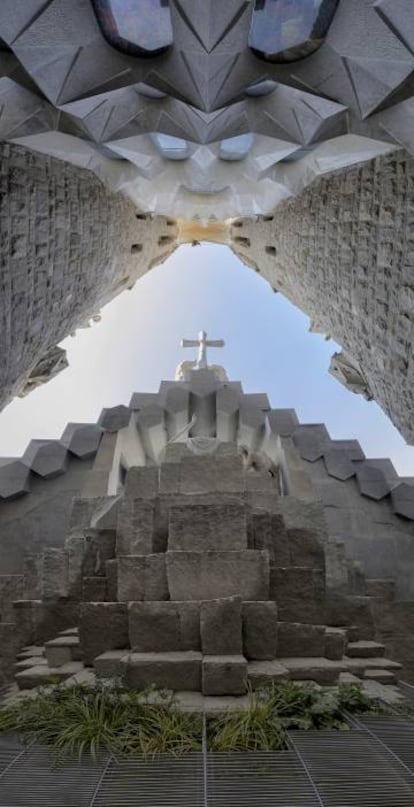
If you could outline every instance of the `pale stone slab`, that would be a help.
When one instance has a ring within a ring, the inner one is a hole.
[[[204,695],[241,695],[245,694],[247,686],[247,662],[243,655],[204,655],[202,665],[202,691]]]
[[[385,646],[375,641],[363,640],[360,641],[348,643],[346,652],[347,656],[352,658],[355,657],[359,658],[380,657],[384,655],[385,651]]]
[[[118,590],[117,600],[121,602],[136,601],[159,601],[168,599],[168,590],[165,559],[165,554],[118,556],[117,586]]]
[[[52,668],[47,665],[40,665],[27,669],[16,674],[15,679],[19,689],[30,689],[51,683],[50,678],[56,678],[62,681],[74,675],[82,670],[83,666],[81,662],[70,662],[58,668]]]
[[[277,605],[272,601],[254,602],[243,602],[242,610],[243,622],[243,650],[244,654],[248,659],[261,660],[270,660],[276,658],[278,632],[277,617]]]
[[[174,691],[196,691],[201,691],[201,668],[202,658],[201,653],[192,651],[185,652],[155,653],[133,653],[121,662],[124,671],[123,675],[126,686],[131,689],[141,690],[153,685],[159,688],[170,689]]]
[[[136,652],[174,652],[200,649],[200,626],[199,603],[186,601],[184,602],[131,602],[128,609],[129,625],[129,642],[132,649]]]
[[[225,504],[189,504],[181,506],[173,506],[170,510],[168,547],[170,551],[242,550],[247,548],[247,535],[246,508],[241,504]]]
[[[167,552],[166,557],[168,586],[171,600],[208,600],[234,596],[240,596],[248,600],[264,600],[268,598],[269,590],[269,560],[267,551],[247,550],[243,552]]]
[[[389,670],[381,669],[377,669],[373,668],[365,671],[364,678],[370,681],[373,681],[384,684],[394,684],[396,681],[396,677],[395,672]]]
[[[242,604],[240,596],[200,602],[200,621],[201,643],[203,653],[207,655],[238,655],[242,653]]]

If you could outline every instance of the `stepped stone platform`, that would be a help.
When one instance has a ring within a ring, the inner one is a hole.
[[[121,496],[98,500],[77,500],[65,550],[49,550],[43,564],[42,600],[15,603],[21,618],[20,630],[30,644],[19,652],[14,677],[21,693],[58,679],[68,685],[80,680],[119,679],[130,689],[142,690],[153,685],[176,692],[186,708],[213,710],[226,702],[244,704],[247,691],[277,680],[313,681],[329,687],[343,680],[343,676],[377,686],[394,684],[400,665],[384,657],[384,646],[375,641],[370,595],[341,594],[334,598],[326,589],[325,552],[328,542],[321,504],[316,501],[305,501],[281,495],[275,480],[269,476],[266,491],[254,486],[235,444],[221,444],[211,456],[194,456],[186,447],[172,445],[160,467],[131,468]],[[182,479],[187,479],[187,493],[183,493]],[[180,478],[180,493],[174,482]]]

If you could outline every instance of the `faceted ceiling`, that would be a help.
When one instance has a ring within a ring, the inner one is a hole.
[[[217,219],[270,212],[280,201],[299,193],[317,176],[385,153],[400,145],[414,152],[414,17],[410,0],[213,0],[82,0],[0,0],[0,138],[91,169],[112,189],[127,194],[141,209],[186,218]]]

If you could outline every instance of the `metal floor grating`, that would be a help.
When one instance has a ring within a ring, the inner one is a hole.
[[[414,807],[414,720],[398,716],[361,718],[350,731],[289,732],[290,749],[282,752],[221,753],[192,753],[178,757],[162,755],[152,758],[137,757],[127,761],[117,761],[105,753],[95,762],[72,760],[54,771],[50,765],[50,758],[45,750],[38,747],[23,749],[14,737],[0,737],[0,807]]]

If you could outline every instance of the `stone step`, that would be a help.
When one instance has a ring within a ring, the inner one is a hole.
[[[402,667],[402,665],[389,659],[382,657],[366,657],[360,658],[344,656],[341,663],[344,665],[344,670],[363,678],[366,671],[371,669],[382,670],[388,670],[394,673],[398,672]]]
[[[290,674],[287,668],[281,664],[279,660],[273,660],[271,661],[249,661],[247,667],[247,671],[248,681],[253,690],[261,687],[274,681],[289,679]]]
[[[108,651],[96,657],[94,661],[94,667],[97,676],[101,678],[113,678],[120,677],[124,670],[122,662],[127,662],[127,658],[131,653],[131,649],[124,649],[120,650],[114,650]]]
[[[331,660],[341,660],[344,654],[347,643],[347,634],[346,630],[339,628],[326,627],[325,632],[325,649],[324,656]]]
[[[280,657],[278,661],[280,665],[288,670],[290,679],[295,680],[309,680],[321,684],[332,685],[337,683],[339,675],[346,670],[341,661],[332,661],[323,657],[289,658]]]
[[[361,685],[361,679],[353,674],[349,672],[342,672],[339,674],[338,683],[341,684],[354,684]]]
[[[395,672],[390,670],[384,669],[377,669],[373,668],[365,671],[364,679],[377,682],[383,684],[396,684],[396,677]]]
[[[127,687],[133,690],[141,690],[153,685],[157,687],[177,691],[184,689],[188,691],[201,691],[202,665],[202,657],[201,652],[185,651],[183,652],[151,653],[131,653],[121,660],[122,676]]]
[[[41,656],[31,656],[20,660],[15,663],[14,668],[15,674],[17,673],[35,666],[42,666],[47,665],[47,661],[45,657]]]
[[[17,659],[23,659],[31,657],[39,657],[44,656],[44,646],[36,645],[31,645],[33,646],[28,646],[21,649],[21,650],[17,655]]]
[[[240,655],[204,655],[202,659],[202,691],[204,695],[213,696],[242,695],[246,693],[247,687],[247,662],[244,656]]]
[[[82,659],[79,636],[73,635],[60,636],[45,643],[45,655],[49,666],[54,668],[62,666],[73,661],[81,661]]]
[[[71,662],[57,668],[53,668],[46,665],[35,666],[17,673],[15,679],[19,689],[31,689],[43,685],[47,685],[51,683],[51,678],[63,681],[80,672],[83,668],[82,662]]]
[[[357,657],[362,658],[379,657],[383,656],[385,652],[385,646],[379,643],[372,641],[366,641],[362,640],[360,641],[347,643],[346,655],[349,657]]]
[[[77,636],[79,633],[79,628],[77,627],[72,627],[74,628],[69,628],[63,631],[59,632],[58,636],[73,636],[71,635]]]
[[[399,689],[395,686],[386,682],[383,683],[376,680],[373,680],[369,678],[362,680],[362,687],[365,693],[371,698],[375,700],[380,700],[389,705],[398,705],[405,700],[403,695]]]

